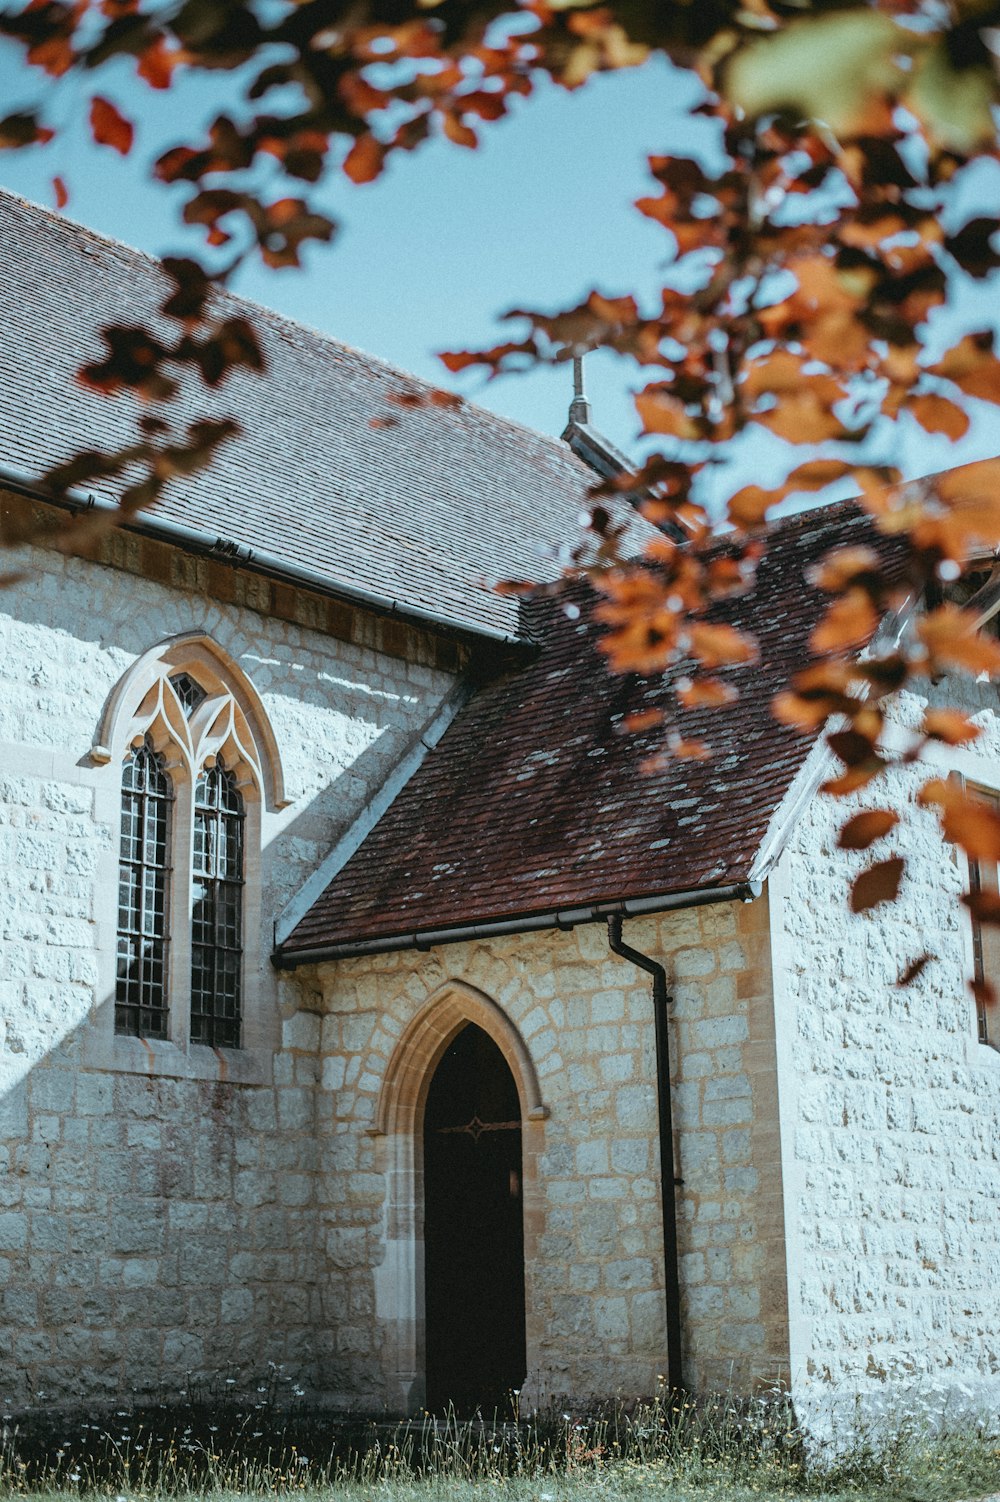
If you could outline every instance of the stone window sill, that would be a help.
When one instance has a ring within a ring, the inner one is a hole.
[[[95,1031],[87,1040],[84,1050],[84,1062],[90,1067],[117,1072],[178,1079],[203,1080],[248,1085],[270,1084],[272,1080],[272,1061],[270,1052],[252,1048],[242,1049],[214,1048],[198,1044],[184,1046],[169,1040],[144,1039]]]

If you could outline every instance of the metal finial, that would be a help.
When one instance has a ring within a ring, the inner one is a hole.
[[[569,410],[569,422],[587,426],[590,421],[590,405],[585,395],[583,367],[583,355],[573,355],[573,398]]]

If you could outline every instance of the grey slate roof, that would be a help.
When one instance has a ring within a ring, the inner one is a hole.
[[[330,584],[362,587],[433,615],[454,628],[518,637],[519,601],[496,594],[491,586],[504,576],[540,580],[558,573],[551,551],[573,537],[593,473],[562,443],[465,402],[455,408],[401,408],[388,399],[392,393],[428,390],[427,384],[297,323],[227,293],[219,303],[252,319],[269,360],[264,379],[237,372],[216,394],[190,383],[169,415],[235,414],[243,424],[244,435],[224,447],[212,468],[189,480],[172,482],[157,509],[165,517],[317,569]],[[91,393],[73,380],[77,367],[105,353],[97,330],[101,324],[151,318],[165,281],[153,259],[5,192],[0,194],[0,458],[36,474],[84,447],[117,448],[134,436],[136,404],[130,396],[110,398]],[[370,425],[388,416],[395,421],[388,428]]]

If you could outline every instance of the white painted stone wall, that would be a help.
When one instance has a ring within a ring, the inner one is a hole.
[[[272,1360],[292,1379],[314,1387],[327,1343],[316,1281],[316,1173],[320,1167],[313,1121],[320,1019],[307,1013],[314,1000],[292,977],[279,981],[269,962],[272,920],[394,764],[447,691],[452,675],[431,666],[424,638],[414,638],[407,657],[378,651],[376,627],[365,627],[371,645],[357,644],[205,596],[205,566],[176,556],[169,562],[175,584],[139,577],[136,540],[118,536],[105,549],[117,568],[38,550],[25,558],[25,581],[0,593],[0,1110],[0,1398],[7,1404],[177,1390],[191,1373],[229,1374],[248,1382]],[[108,1051],[112,1021],[120,767],[91,765],[89,755],[106,697],[135,658],[168,636],[206,631],[240,664],[261,694],[280,748],[290,806],[264,814],[259,869],[263,892],[259,969],[244,979],[269,1023],[247,1084],[227,1079],[212,1050],[198,1049],[145,1075],[94,1066]]]
[[[847,806],[831,798],[815,798],[771,880],[778,1072],[788,1253],[791,1366],[796,1399],[819,1433],[841,1408],[853,1419],[856,1399],[872,1415],[968,1406],[995,1410],[1000,1393],[1000,1300],[997,1293],[997,1239],[1000,1232],[1000,1052],[977,1041],[975,1010],[967,985],[972,966],[970,925],[958,899],[967,882],[966,862],[939,839],[936,816],[907,802],[928,772],[910,771]],[[872,848],[871,859],[896,849],[910,862],[898,903],[853,917],[846,908],[847,884],[868,858],[836,849],[836,831],[844,817],[861,807],[886,806],[906,808],[898,834]],[[944,683],[930,691],[932,703],[963,705],[985,731],[968,749],[942,749],[937,762],[986,787],[1000,786],[1000,721],[995,687]],[[913,693],[902,698],[894,714],[898,735],[919,722],[924,701]],[[907,962],[928,949],[938,958],[905,990],[894,984]]]

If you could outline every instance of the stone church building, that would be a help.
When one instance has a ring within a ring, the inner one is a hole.
[[[524,1402],[648,1395],[661,1375],[701,1390],[787,1383],[804,1410],[944,1383],[979,1404],[1000,1398],[1000,1304],[996,1292],[1000,1131],[1000,1052],[966,985],[995,955],[955,901],[969,874],[916,809],[898,839],[910,866],[898,904],[851,918],[844,894],[860,860],[835,846],[843,806],[816,796],[828,753],[770,718],[768,701],[801,663],[822,604],[806,577],[830,546],[868,536],[867,520],[846,502],[782,522],[753,592],[721,612],[758,636],[760,660],[730,673],[742,696],[732,709],[685,713],[683,731],[712,745],[712,760],[656,763],[659,731],[620,733],[629,713],[671,703],[668,682],[607,672],[587,591],[527,602],[492,589],[496,579],[553,577],[595,473],[617,462],[579,404],[561,442],[469,405],[407,405],[419,382],[275,314],[243,304],[266,346],[268,376],[186,396],[190,415],[237,410],[245,429],[213,466],[76,557],[59,548],[68,505],[99,518],[112,492],[51,505],[31,478],[81,447],[116,448],[135,414],[73,383],[101,324],[149,316],[161,287],[153,261],[7,194],[0,199],[0,513],[5,537],[34,539],[4,553],[0,643],[0,1397],[13,1406],[175,1395],[193,1374],[252,1388],[272,1362],[315,1399],[336,1408],[399,1413],[453,1399],[467,1411],[521,1387]],[[960,692],[984,734],[941,762],[987,791],[1000,788],[997,690],[986,684],[927,686],[942,703]],[[937,957],[909,989],[894,984],[905,963],[927,948]],[[907,693],[894,708],[898,736],[918,720],[924,700]]]

